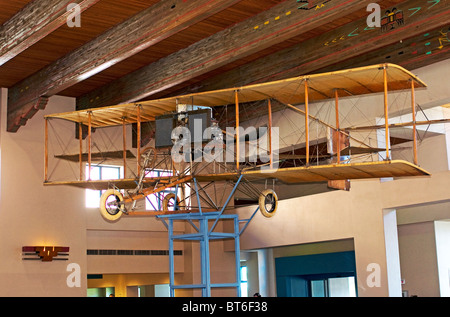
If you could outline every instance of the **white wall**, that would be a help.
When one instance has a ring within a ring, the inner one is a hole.
[[[434,221],[435,232],[436,248],[439,283],[440,297],[450,297],[450,221]]]
[[[67,186],[44,186],[44,115],[74,110],[75,99],[56,96],[51,98],[45,110],[38,113],[15,133],[6,133],[7,89],[1,89],[0,174],[0,252],[9,255],[0,262],[0,296],[87,296],[87,274],[124,274],[139,273],[168,275],[169,269],[168,256],[106,256],[86,255],[86,249],[168,250],[167,230],[161,222],[153,217],[124,218],[115,223],[104,221],[97,208],[85,208],[85,190]],[[49,174],[53,180],[74,180],[79,174],[78,164],[54,159],[54,154],[72,154],[78,152],[78,143],[75,139],[75,125],[50,120],[50,133]],[[21,247],[34,245],[63,246],[70,246],[69,260],[45,263],[40,261],[23,261]],[[81,283],[80,287],[71,288],[67,286],[66,280],[70,273],[66,271],[68,263],[78,263],[81,268],[80,275]],[[175,256],[175,268],[177,273],[184,271],[184,256]],[[175,242],[175,250],[185,250],[182,242]],[[175,228],[177,232],[184,232],[184,224],[177,224]],[[131,147],[131,130],[128,137]],[[100,133],[96,132],[97,138],[102,139]],[[109,136],[115,139],[116,135]]]
[[[429,204],[424,204],[412,207],[397,209],[399,244],[399,248],[401,260],[401,275],[405,282],[402,286],[402,289],[409,292],[409,295],[426,296],[448,296],[449,278],[448,246],[450,242],[448,239],[450,232],[450,228],[446,219],[450,219],[450,202],[436,202]]]
[[[6,133],[6,112],[7,90],[1,89],[1,119],[0,142],[1,158],[0,199],[0,252],[3,256],[0,262],[0,296],[86,296],[86,220],[83,208],[84,201],[80,197],[81,191],[69,187],[51,188],[43,187],[44,171],[44,123],[42,115],[49,113],[74,110],[74,99],[52,96],[45,110],[40,112],[16,133]],[[69,260],[48,262],[22,260],[21,247],[35,245],[58,246],[70,246]],[[77,263],[81,268],[80,276],[81,287],[68,288],[66,281],[69,274],[66,270],[69,263]]]
[[[400,258],[402,271],[401,273],[405,284],[401,286],[404,291],[408,291],[409,296],[430,297],[436,297],[440,296],[438,287],[439,283],[437,267],[437,263],[436,244],[434,232],[434,222],[430,221],[399,226],[399,242],[401,247]]]

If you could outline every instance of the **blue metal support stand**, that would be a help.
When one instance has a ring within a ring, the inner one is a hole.
[[[203,297],[211,297],[211,288],[227,288],[232,287],[236,288],[237,296],[240,297],[240,235],[245,229],[256,213],[258,208],[249,219],[239,220],[237,214],[224,214],[224,210],[229,203],[237,188],[243,176],[240,176],[228,198],[225,204],[219,212],[211,212],[203,213],[200,204],[196,178],[194,181],[199,209],[198,213],[171,214],[157,216],[161,219],[168,230],[169,236],[170,296],[175,297],[175,289],[201,289]],[[200,245],[201,269],[201,284],[175,285],[174,254],[174,240],[195,241],[199,241]],[[236,267],[235,281],[231,283],[211,283],[210,268],[210,253],[209,244],[211,240],[217,240],[220,239],[234,239],[235,249],[235,269]],[[174,221],[187,221],[191,224],[195,231],[194,233],[184,234],[174,234]],[[225,232],[215,232],[214,230],[218,222],[222,220],[229,220],[233,220],[234,228],[233,232],[229,233]],[[243,222],[246,223],[240,231],[239,224]],[[208,225],[212,222],[211,229]],[[194,223],[198,221],[198,226]]]

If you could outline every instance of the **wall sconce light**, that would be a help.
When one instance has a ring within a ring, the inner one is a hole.
[[[23,260],[40,260],[44,262],[49,262],[55,260],[64,260],[62,261],[68,260],[69,251],[69,247],[49,246],[23,246],[22,249]]]

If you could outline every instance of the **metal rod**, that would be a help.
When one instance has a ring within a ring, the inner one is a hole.
[[[337,129],[333,126],[325,122],[318,118],[311,115],[309,115],[309,118],[318,122],[329,128],[336,130]],[[371,147],[371,146],[351,136],[350,135],[350,134],[344,131],[342,131],[339,133],[346,136],[362,145],[369,147]],[[303,114],[301,115],[305,115],[305,111],[302,110],[297,108],[290,104],[284,104],[288,107],[297,112]]]
[[[200,215],[201,214],[202,214],[201,204],[200,197],[198,191],[198,187],[196,178],[192,179],[194,180],[194,184],[196,193],[197,201]]]
[[[234,186],[225,203],[222,208],[222,209],[216,219],[209,232],[211,233],[215,228],[216,225],[224,211],[235,192],[243,176],[244,175],[240,175],[239,178]]]
[[[199,186],[199,189],[203,192],[206,197],[205,199],[203,196],[200,196],[200,198],[204,200],[209,206],[216,209],[217,210],[219,210],[219,208],[216,204],[212,199],[210,196],[205,190],[208,187],[212,184],[214,184],[214,182],[211,182],[206,185],[202,187],[203,186]]]
[[[240,285],[239,285],[241,280],[240,267],[240,246],[239,225],[239,221],[237,216],[235,219],[234,217],[234,232],[235,236],[234,240],[235,244],[235,254],[236,284],[237,284],[236,289],[237,293],[237,297],[241,297]]]
[[[201,252],[201,262],[202,270],[201,274],[202,278],[202,284],[206,286],[202,291],[204,297],[210,297],[211,295],[210,274],[209,247],[208,224],[208,219],[209,218],[205,217],[200,220],[200,224],[202,235],[203,233],[203,238],[200,242]]]
[[[239,235],[243,233],[247,227],[258,211],[259,210],[259,206],[258,206],[250,218],[245,220],[246,223],[245,223],[244,227],[240,230]]]
[[[389,118],[388,111],[388,92],[387,71],[387,66],[384,66],[383,71],[384,92],[384,108],[385,122],[385,126],[386,154],[386,160],[390,160],[389,143],[389,129],[388,116]]]
[[[199,232],[199,228],[193,223],[191,219],[187,219],[187,220],[196,231]]]
[[[47,182],[48,180],[48,117],[47,119],[46,117],[44,126],[45,134],[44,153],[44,181]]]
[[[416,121],[416,117],[415,110],[416,112],[415,101],[415,91],[414,82],[415,81],[411,80],[411,102],[412,112],[413,132],[413,144],[414,164],[418,165],[417,143],[417,138]]]
[[[173,233],[173,219],[169,219],[168,229],[169,235],[169,256],[170,278],[169,276],[170,282],[170,296],[173,297],[175,296],[174,283],[175,285],[174,271],[175,273],[174,266],[174,254]]]
[[[340,128],[339,111],[339,100],[338,91],[339,90],[335,89],[335,109],[336,121],[337,141],[337,161],[338,165],[340,163],[341,155],[340,156],[341,150],[341,146],[340,142],[341,138]]]
[[[141,107],[139,104],[137,107],[137,175],[140,175],[140,171],[141,169],[140,165],[141,145]]]
[[[176,209],[179,208],[178,201],[179,197],[178,196],[178,190],[179,184],[176,184],[175,189],[174,207],[174,211],[178,210]]]
[[[308,87],[308,83],[306,79],[305,82],[305,129],[306,149],[306,164],[309,164],[309,100]]]
[[[173,288],[175,289],[196,289],[205,288],[206,286],[202,284],[188,284],[184,285],[178,285]],[[212,284],[211,286],[213,286]]]

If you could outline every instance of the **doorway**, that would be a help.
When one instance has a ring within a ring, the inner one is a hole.
[[[356,297],[356,291],[355,276],[350,276],[348,277],[335,277],[329,278],[311,279],[309,282],[309,297]]]
[[[104,287],[102,288],[88,288],[87,291],[87,297],[115,297],[115,288],[113,287]]]
[[[355,251],[342,252],[275,258],[277,296],[282,297],[357,297]]]

